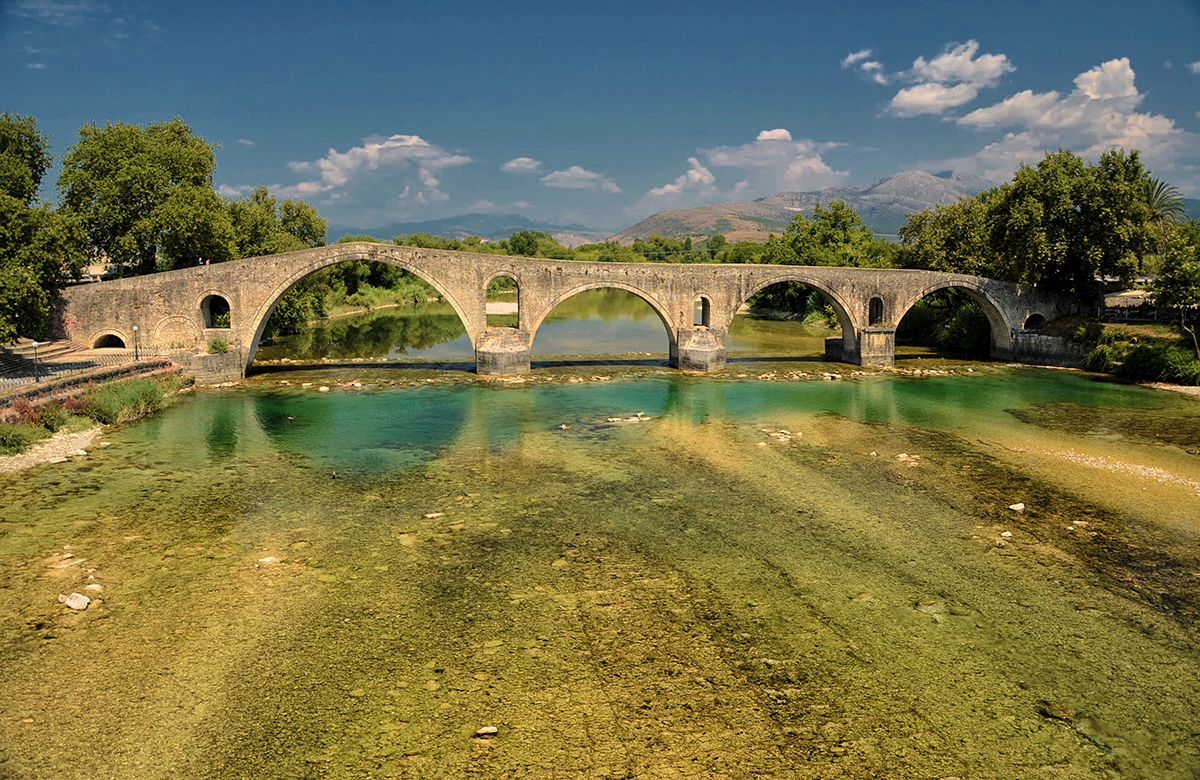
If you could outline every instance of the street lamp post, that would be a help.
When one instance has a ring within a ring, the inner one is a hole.
[[[135,357],[135,362],[140,360],[139,353],[139,348],[138,335],[139,329],[137,325],[135,325],[132,327],[134,339]]]
[[[34,374],[35,382],[40,382],[40,377],[38,361],[38,351],[39,343],[33,340],[32,345],[34,349]]]

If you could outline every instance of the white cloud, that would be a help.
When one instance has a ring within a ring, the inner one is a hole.
[[[820,143],[806,139],[794,140],[787,130],[778,129],[761,132],[754,142],[736,146],[721,146],[703,151],[710,166],[735,168],[750,172],[755,180],[753,189],[748,185],[744,190],[752,189],[762,194],[772,194],[785,190],[815,190],[841,183],[849,176],[848,172],[832,170],[822,159],[823,153],[840,145],[835,143]]]
[[[288,162],[288,166],[294,171],[302,173],[316,171],[319,176],[288,186],[273,186],[282,197],[309,197],[346,187],[356,178],[366,173],[388,168],[405,169],[411,164],[417,165],[417,175],[427,191],[417,193],[413,200],[420,203],[448,199],[447,195],[439,190],[440,183],[433,172],[449,167],[463,165],[472,161],[469,157],[452,153],[415,135],[397,135],[385,138],[377,137],[367,138],[363,145],[351,148],[343,153],[331,148],[325,157],[315,161]]]
[[[927,62],[922,56],[915,60],[910,74],[919,81],[939,83],[962,82],[980,86],[994,86],[1003,75],[1014,70],[1006,55],[983,54],[976,57],[979,47],[978,42],[970,39],[967,43],[948,49],[942,54]]]
[[[541,178],[541,183],[549,187],[572,189],[584,189],[601,191],[614,194],[621,192],[621,188],[612,180],[598,173],[586,170],[579,166],[572,166],[565,170],[555,171]]]
[[[1091,159],[1112,148],[1137,149],[1151,168],[1172,170],[1179,155],[1200,152],[1200,138],[1180,128],[1168,117],[1136,111],[1143,98],[1134,84],[1134,72],[1127,57],[1108,61],[1079,75],[1074,81],[1075,89],[1065,97],[1056,91],[1038,94],[1026,89],[994,105],[972,111],[956,121],[959,125],[979,130],[1013,128],[1003,139],[990,144],[973,156],[946,162],[957,170],[972,171],[996,180],[1007,178],[1022,162],[1035,164],[1047,150],[1066,146]]]
[[[253,146],[255,142],[252,140],[244,138],[240,138],[235,141],[239,144],[247,146]]]
[[[761,131],[757,137],[756,141],[770,141],[774,140],[791,141],[792,139],[790,132],[785,129],[780,128],[778,129]]]
[[[26,64],[29,69],[38,70],[43,70],[47,68],[47,64],[40,62],[30,62]]]
[[[841,69],[847,69],[871,57],[873,50],[868,48],[851,53],[844,58],[841,63]]]
[[[647,198],[654,198],[672,200],[685,193],[701,196],[716,194],[715,177],[709,169],[703,166],[696,157],[688,157],[689,170],[671,182],[660,187],[651,189],[647,194]]]
[[[1200,60],[1195,62],[1189,63],[1187,67],[1188,67],[1192,75],[1196,75],[1200,74]]]
[[[541,161],[527,157],[519,157],[511,160],[500,167],[502,171],[511,173],[528,174],[540,173],[542,164]]]
[[[253,191],[254,187],[250,185],[233,186],[222,184],[217,188],[217,192],[221,195],[228,198],[234,198],[243,197],[249,194]]]
[[[887,84],[889,79],[881,62],[869,59],[873,53],[873,49],[868,48],[854,52],[846,56],[841,62],[841,69],[854,68],[868,77],[873,81],[880,84]]]
[[[898,116],[909,117],[930,113],[937,114],[973,100],[979,92],[973,85],[960,83],[950,87],[936,83],[926,83],[903,89],[897,93],[889,104],[890,111]]]
[[[916,82],[914,86],[901,89],[888,105],[889,111],[897,116],[910,117],[925,114],[938,114],[974,100],[981,89],[995,87],[1002,76],[1016,69],[1004,54],[978,54],[980,44],[973,39],[963,44],[947,48],[943,53],[928,61],[922,56],[915,60],[911,69],[897,76],[903,80]],[[881,71],[875,75],[883,76]]]

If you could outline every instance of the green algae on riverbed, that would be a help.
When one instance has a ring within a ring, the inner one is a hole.
[[[1200,517],[1200,498],[1184,484],[1055,459],[1066,448],[1200,481],[1195,458],[1176,445],[1107,439],[1022,421],[1012,413],[1056,403],[1099,425],[1139,412],[1190,427],[1200,415],[1197,402],[1056,372],[988,370],[977,376],[791,383],[673,378],[496,388],[482,385],[318,392],[281,387],[206,393],[153,419],[111,432],[112,446],[85,459],[3,478],[0,505],[0,777],[849,777],[1191,777],[1200,765],[1196,525],[1159,526],[1156,505]],[[56,597],[76,590],[100,598],[85,613],[70,612]],[[494,740],[471,736],[488,724],[499,729]]]

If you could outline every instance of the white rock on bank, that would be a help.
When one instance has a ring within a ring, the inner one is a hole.
[[[86,610],[91,602],[90,598],[77,592],[75,592],[68,596],[60,594],[58,598],[59,602],[65,604],[68,608],[79,611]]]
[[[1018,503],[1008,506],[1008,510],[1009,509],[1016,512],[1022,512],[1026,509],[1026,505],[1022,502],[1018,502]]]

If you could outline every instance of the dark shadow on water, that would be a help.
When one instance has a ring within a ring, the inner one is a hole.
[[[388,361],[322,361],[306,362],[294,361],[284,365],[275,364],[269,365],[252,365],[246,376],[326,369],[399,370],[436,370],[474,372],[475,361],[414,361],[410,362],[395,360]]]
[[[822,356],[804,355],[806,356],[749,356],[727,357],[725,363],[759,363],[782,362],[809,362],[818,363],[839,362],[841,361],[828,361]]]
[[[612,358],[601,356],[586,356],[575,358],[547,359],[539,359],[531,361],[531,368],[535,369],[544,368],[558,368],[562,367],[602,365],[640,367],[668,367],[669,363],[665,357],[653,358]]]

